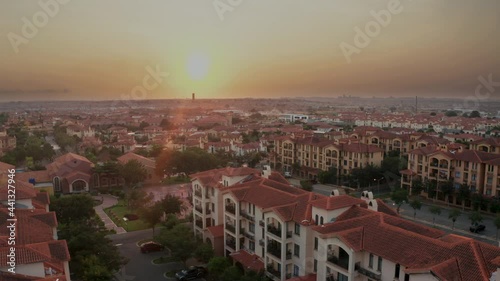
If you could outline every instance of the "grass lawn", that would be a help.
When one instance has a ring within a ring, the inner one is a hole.
[[[135,214],[137,213],[132,211],[128,210],[123,200],[119,200],[117,205],[111,207],[104,210],[117,226],[123,227],[127,232],[141,230],[150,228],[146,223],[141,220],[128,221],[128,222],[123,221],[124,215],[129,214]]]

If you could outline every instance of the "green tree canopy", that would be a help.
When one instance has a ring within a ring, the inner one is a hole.
[[[408,191],[405,189],[395,189],[391,194],[391,198],[397,206],[397,212],[399,215],[399,211],[401,206],[404,202],[408,201]]]

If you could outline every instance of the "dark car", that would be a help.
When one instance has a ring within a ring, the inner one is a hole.
[[[476,223],[470,226],[470,231],[474,233],[478,233],[480,231],[484,231],[485,229],[485,225]]]
[[[165,249],[164,246],[158,243],[154,242],[146,242],[140,246],[140,249],[141,253],[145,253],[162,251]]]
[[[191,280],[202,277],[206,274],[206,269],[202,267],[196,266],[191,266],[189,268],[176,273],[175,275],[177,279],[177,280],[182,281]]]
[[[312,180],[308,180],[313,184],[317,184],[319,182],[315,179],[310,179]]]

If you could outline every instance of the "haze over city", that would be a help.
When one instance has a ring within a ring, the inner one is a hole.
[[[500,40],[497,32],[500,3],[496,0],[468,1],[464,0],[418,1],[399,1],[398,11],[379,23],[380,30],[369,37],[366,46],[355,45],[356,27],[366,34],[366,24],[375,21],[374,15],[387,10],[389,1],[319,1],[314,3],[301,1],[242,1],[232,7],[224,1],[136,1],[69,1],[59,5],[46,23],[27,36],[24,18],[33,24],[35,14],[43,10],[38,1],[19,0],[3,3],[0,13],[0,33],[5,37],[0,42],[0,101],[33,100],[90,100],[115,99],[131,93],[153,69],[165,74],[158,85],[140,96],[147,99],[188,98],[195,91],[198,98],[232,98],[249,97],[264,98],[287,97],[333,97],[345,94],[368,97],[410,96],[435,97],[466,97],[474,94],[480,76],[492,75],[492,81],[498,83],[500,70]],[[358,49],[347,60],[343,43]]]

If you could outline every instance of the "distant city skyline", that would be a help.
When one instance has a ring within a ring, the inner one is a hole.
[[[496,32],[499,24],[500,4],[497,0],[469,1],[465,0],[417,1],[402,0],[348,1],[335,0],[312,3],[295,0],[265,1],[243,1],[238,5],[231,6],[228,1],[140,1],[125,0],[119,2],[52,0],[18,0],[4,3],[0,15],[0,34],[4,39],[0,41],[0,101],[152,99],[190,99],[193,91],[198,99],[228,98],[331,97],[349,95],[367,97],[472,97],[480,83],[477,78],[491,76],[495,88],[500,82],[500,39]],[[36,26],[30,30],[30,23]]]

